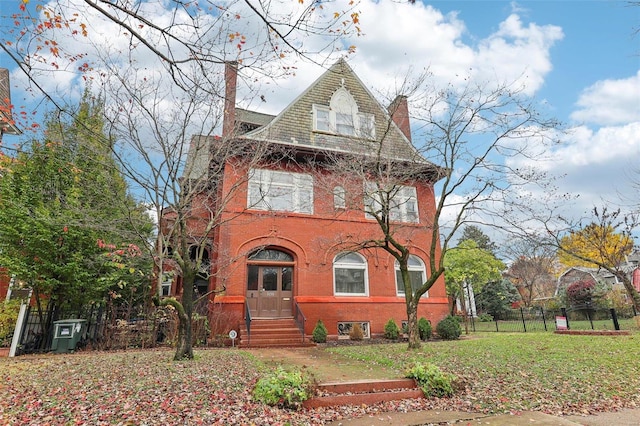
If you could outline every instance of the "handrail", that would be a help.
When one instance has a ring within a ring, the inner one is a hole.
[[[297,301],[294,300],[294,320],[301,332],[302,336],[302,343],[304,343],[305,337],[305,332],[304,334],[306,318],[304,314],[302,312],[297,302]]]
[[[244,301],[245,309],[245,323],[247,331],[248,342],[247,345],[250,345],[250,341],[251,333],[250,329],[252,320],[248,302],[247,298],[245,297]]]

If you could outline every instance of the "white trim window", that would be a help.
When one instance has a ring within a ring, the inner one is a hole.
[[[171,296],[171,292],[175,274],[174,271],[167,271],[163,273],[162,278],[161,286],[162,290],[162,297]]]
[[[321,132],[333,133],[338,135],[351,136],[370,139],[375,139],[375,118],[373,114],[359,112],[357,104],[355,100],[347,90],[343,88],[339,88],[332,96],[329,106],[313,104],[312,108],[313,118],[313,130]]]
[[[408,262],[408,270],[410,277],[412,289],[415,294],[416,289],[422,286],[426,281],[426,271],[424,263],[418,256],[410,255]],[[405,291],[400,269],[399,263],[396,259],[395,264],[396,285],[397,295],[404,297],[405,295]],[[428,292],[426,292],[421,297],[428,297]]]
[[[334,208],[337,210],[342,209],[346,209],[346,192],[343,186],[337,186],[333,188]]]
[[[411,186],[394,186],[389,189],[386,189],[374,183],[368,182],[365,185],[365,198],[364,202],[365,208],[365,218],[370,219],[381,218],[388,214],[390,220],[396,222],[415,223],[419,223],[419,217],[416,188]]]
[[[247,204],[248,208],[253,209],[271,211],[281,211],[310,214],[313,214],[313,178],[311,175],[291,172],[275,171],[266,169],[251,169],[250,174],[248,188],[248,199]]]
[[[334,294],[342,296],[364,296],[368,295],[368,284],[367,263],[365,258],[360,254],[352,252],[346,252],[336,256],[333,263],[334,275]]]

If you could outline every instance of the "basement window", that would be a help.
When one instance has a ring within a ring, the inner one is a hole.
[[[348,339],[351,331],[354,324],[359,324],[363,332],[364,338],[369,339],[370,337],[370,327],[369,322],[351,321],[347,322],[338,322],[338,339]]]

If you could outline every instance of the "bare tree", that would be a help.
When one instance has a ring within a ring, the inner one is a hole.
[[[222,64],[235,60],[248,80],[262,75],[273,79],[293,73],[296,65],[288,60],[289,56],[321,62],[334,51],[342,36],[352,31],[359,32],[357,2],[350,3],[344,10],[313,2],[291,2],[284,0],[232,0],[228,2],[183,2],[80,0],[57,0],[27,7],[23,3],[14,15],[16,27],[0,29],[1,47],[26,75],[33,88],[47,98],[60,114],[73,114],[64,102],[69,96],[68,89],[58,93],[49,83],[63,76],[79,83],[90,80],[104,92],[109,138],[103,142],[112,149],[135,194],[153,210],[163,228],[149,247],[154,253],[159,291],[167,264],[181,275],[183,293],[180,299],[164,299],[163,303],[175,306],[181,323],[175,359],[192,358],[191,337],[191,318],[194,306],[193,283],[197,277],[217,273],[219,257],[207,265],[207,255],[211,255],[211,233],[221,222],[221,212],[243,180],[231,184],[222,181],[224,168],[232,167],[245,168],[262,158],[266,148],[256,143],[250,146],[234,137],[233,122],[223,124],[224,111],[236,105],[225,103],[225,81]],[[223,137],[216,138],[223,126]]]
[[[390,129],[403,119],[400,109],[391,108],[389,122],[381,128],[376,127],[376,141],[367,141],[361,155],[334,155],[330,179],[342,178],[346,189],[356,194],[348,208],[359,209],[376,222],[379,227],[368,235],[339,235],[335,237],[343,247],[353,250],[374,248],[388,251],[398,262],[403,282],[408,322],[409,348],[418,348],[420,343],[417,321],[417,310],[420,299],[444,274],[444,255],[454,240],[459,229],[466,224],[481,223],[500,225],[499,213],[510,198],[517,199],[518,188],[526,183],[544,184],[544,178],[531,169],[512,168],[507,160],[519,156],[540,155],[551,131],[560,127],[555,120],[545,118],[536,111],[533,104],[515,84],[475,84],[468,81],[461,89],[452,85],[444,89],[427,86],[425,78],[403,88],[413,101],[414,148],[402,151]],[[427,280],[417,285],[412,284],[407,261],[417,246],[425,247],[428,254]],[[427,203],[416,210],[414,205],[416,198],[406,193],[408,186],[416,189]],[[534,143],[536,153],[526,149]],[[410,139],[410,131],[404,134]]]
[[[555,274],[557,267],[557,258],[555,248],[539,238],[533,239],[520,238],[507,244],[505,248],[506,254],[512,261],[506,273],[506,277],[511,281],[518,290],[525,306],[529,307],[534,299],[542,297],[552,297],[555,289]]]
[[[199,2],[163,2],[147,0],[141,2],[96,0],[58,0],[51,2],[36,0],[27,6],[23,3],[17,4],[11,18],[14,25],[0,28],[1,48],[27,76],[36,91],[48,98],[57,109],[64,110],[64,93],[58,95],[52,92],[49,78],[55,75],[64,75],[64,81],[75,74],[91,80],[103,71],[100,55],[108,46],[112,51],[110,61],[123,57],[140,62],[142,69],[153,60],[160,64],[175,85],[187,90],[195,84],[214,88],[217,77],[210,67],[235,59],[255,73],[271,78],[281,77],[295,70],[295,63],[280,60],[292,57],[301,57],[320,63],[333,52],[345,49],[352,52],[353,48],[338,45],[344,34],[360,33],[358,2],[352,2],[343,9],[336,4],[280,0],[233,0],[222,2],[207,0]],[[200,76],[196,81],[192,78],[195,68]],[[207,85],[202,82],[210,77]]]

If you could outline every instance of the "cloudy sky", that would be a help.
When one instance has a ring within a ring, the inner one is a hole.
[[[549,160],[537,162],[536,167],[564,177],[559,183],[560,191],[581,195],[571,207],[576,216],[605,200],[617,200],[619,194],[638,200],[638,189],[631,186],[633,171],[640,168],[640,8],[625,1],[439,1],[405,4],[390,0],[363,0],[356,6],[362,35],[344,40],[344,46],[355,45],[355,53],[348,56],[349,64],[374,93],[394,90],[399,78],[409,70],[416,72],[429,68],[435,81],[444,84],[470,73],[477,79],[493,78],[506,81],[521,80],[526,84],[526,91],[570,129],[559,145],[554,147]],[[265,101],[256,96],[245,105],[275,115],[325,70],[309,61],[297,60],[295,76],[257,86]],[[15,66],[4,53],[0,53],[0,67],[12,69],[12,93],[14,104],[29,102],[37,104],[38,96],[20,90],[21,77]],[[59,90],[80,94],[78,78],[68,74],[50,81]],[[104,37],[94,39],[105,46],[115,43],[106,31]],[[322,39],[308,38],[303,41],[309,46],[321,45]],[[171,2],[155,4],[160,23],[164,12],[160,7]],[[7,25],[8,11],[2,11],[3,25]],[[0,0],[3,10],[8,4],[7,0]],[[340,5],[342,0],[329,5]]]
[[[554,146],[547,161],[538,160],[536,167],[564,178],[558,181],[559,192],[580,195],[570,207],[575,217],[606,201],[618,202],[619,195],[638,200],[638,190],[631,185],[633,171],[640,169],[640,33],[640,7],[631,7],[623,1],[438,1],[403,5],[384,0],[375,2],[361,2],[361,25],[365,36],[352,39],[357,52],[348,61],[361,79],[376,90],[392,90],[398,79],[409,68],[419,70],[429,67],[435,78],[444,84],[472,69],[475,77],[483,79],[493,75],[505,81],[524,79],[529,94],[567,126],[568,131],[559,145]],[[262,107],[275,114],[283,107],[282,101],[289,101],[318,76],[322,70],[302,66],[296,76],[266,94],[267,104]]]

